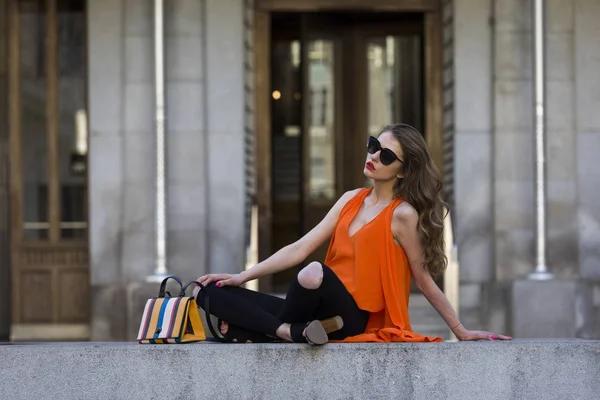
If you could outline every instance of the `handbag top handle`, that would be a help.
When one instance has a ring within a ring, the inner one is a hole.
[[[189,282],[184,286],[182,288],[179,296],[183,297],[186,296],[186,291],[189,286],[193,284],[197,285],[198,286],[202,289],[204,289],[204,286],[199,282],[194,280]]]
[[[176,276],[171,275],[164,278],[160,286],[159,293],[158,297],[160,298],[165,297],[166,284],[169,279],[173,279],[174,280],[179,284],[180,288],[183,288],[183,284],[180,278]],[[170,297],[170,292],[169,295]]]

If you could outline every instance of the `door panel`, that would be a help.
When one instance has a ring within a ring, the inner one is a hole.
[[[68,267],[64,268],[58,281],[60,286],[58,292],[58,298],[59,320],[72,323],[85,322],[89,314],[89,293],[87,285],[82,285],[88,278],[88,274],[85,268],[77,268]],[[79,299],[76,301],[72,300]]]
[[[87,228],[88,214],[86,157],[87,153],[86,89],[85,0],[10,0],[9,8],[10,60],[9,74],[12,82],[10,94],[11,107],[9,120],[11,148],[11,199],[13,210],[11,217],[11,230],[13,295],[13,339],[43,338],[45,329],[52,329],[54,339],[60,338],[61,326],[67,327],[65,331],[85,332],[89,321],[89,277]],[[85,329],[72,329],[81,324]]]
[[[48,283],[52,282],[52,270],[37,267],[20,271],[19,282],[22,286],[20,302],[21,308],[21,314],[15,316],[19,319],[15,322],[38,323],[51,323],[53,320],[52,297],[52,285]]]
[[[311,39],[306,41],[305,49],[303,53],[304,75],[304,119],[303,140],[304,158],[303,203],[304,207],[303,234],[311,230],[322,220],[338,198],[340,190],[338,182],[336,161],[338,157],[336,150],[336,145],[338,141],[336,106],[338,100],[336,78],[336,55],[339,51],[340,42],[332,39]],[[309,260],[324,260],[328,244],[324,244],[309,256]]]
[[[372,34],[368,31],[365,35],[361,35],[361,50],[365,52],[367,63],[366,96],[367,128],[362,141],[366,142],[368,136],[377,136],[386,125],[396,122],[402,122],[414,126],[418,131],[423,132],[423,121],[422,48],[421,34],[392,35]],[[368,185],[369,181],[365,179],[363,184]]]
[[[423,121],[422,50],[422,43],[421,36],[417,34],[397,36],[374,36],[370,35],[364,38],[366,46],[362,48],[366,51],[367,66],[368,104],[368,135],[377,135],[383,127],[392,121],[396,122],[400,121],[412,125],[421,132],[423,131]]]
[[[272,113],[271,126],[271,141],[272,189],[271,193],[272,213],[272,249],[279,249],[296,240],[302,229],[302,147],[301,129],[302,125],[302,99],[298,95],[302,92],[301,67],[301,55],[299,25],[290,25],[284,24],[273,39],[271,47],[271,89],[269,93]],[[285,283],[289,282],[295,273],[294,268],[280,273],[275,280],[273,290],[278,291],[285,291]]]
[[[42,1],[19,1],[18,5],[19,9],[18,19],[19,29],[19,54],[20,114],[21,174],[23,214],[23,235],[27,240],[49,239],[48,191],[48,98],[49,82],[46,67],[47,46],[44,39],[47,32],[47,19],[45,13],[46,4]],[[13,173],[13,179],[18,179],[17,175]]]

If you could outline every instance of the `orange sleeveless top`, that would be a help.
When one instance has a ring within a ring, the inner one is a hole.
[[[349,200],[342,210],[328,248],[325,263],[337,275],[356,302],[359,308],[371,313],[364,333],[344,339],[343,342],[439,342],[443,340],[438,337],[428,337],[412,332],[408,312],[411,276],[411,271],[404,249],[395,244],[392,236],[391,225],[394,210],[403,200],[395,199],[373,219],[350,237],[349,226],[358,213],[364,200],[372,189],[362,189],[358,194]]]

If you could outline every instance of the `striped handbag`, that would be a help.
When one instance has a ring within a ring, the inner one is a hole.
[[[203,341],[206,337],[194,297],[186,296],[185,291],[191,284],[200,284],[195,281],[190,282],[184,286],[179,278],[175,276],[168,276],[161,283],[158,296],[147,300],[142,317],[137,339],[140,344],[164,344],[185,343]],[[178,296],[172,297],[170,293],[165,291],[167,282],[171,278],[178,283],[181,290]]]

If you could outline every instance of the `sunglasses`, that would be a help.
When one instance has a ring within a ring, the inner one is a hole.
[[[381,150],[380,156],[380,160],[383,165],[389,165],[393,163],[393,162],[397,160],[403,163],[403,161],[397,157],[395,153],[391,150],[387,148],[382,148],[380,143],[378,139],[372,136],[369,136],[367,144],[367,150],[369,154],[374,154]]]

